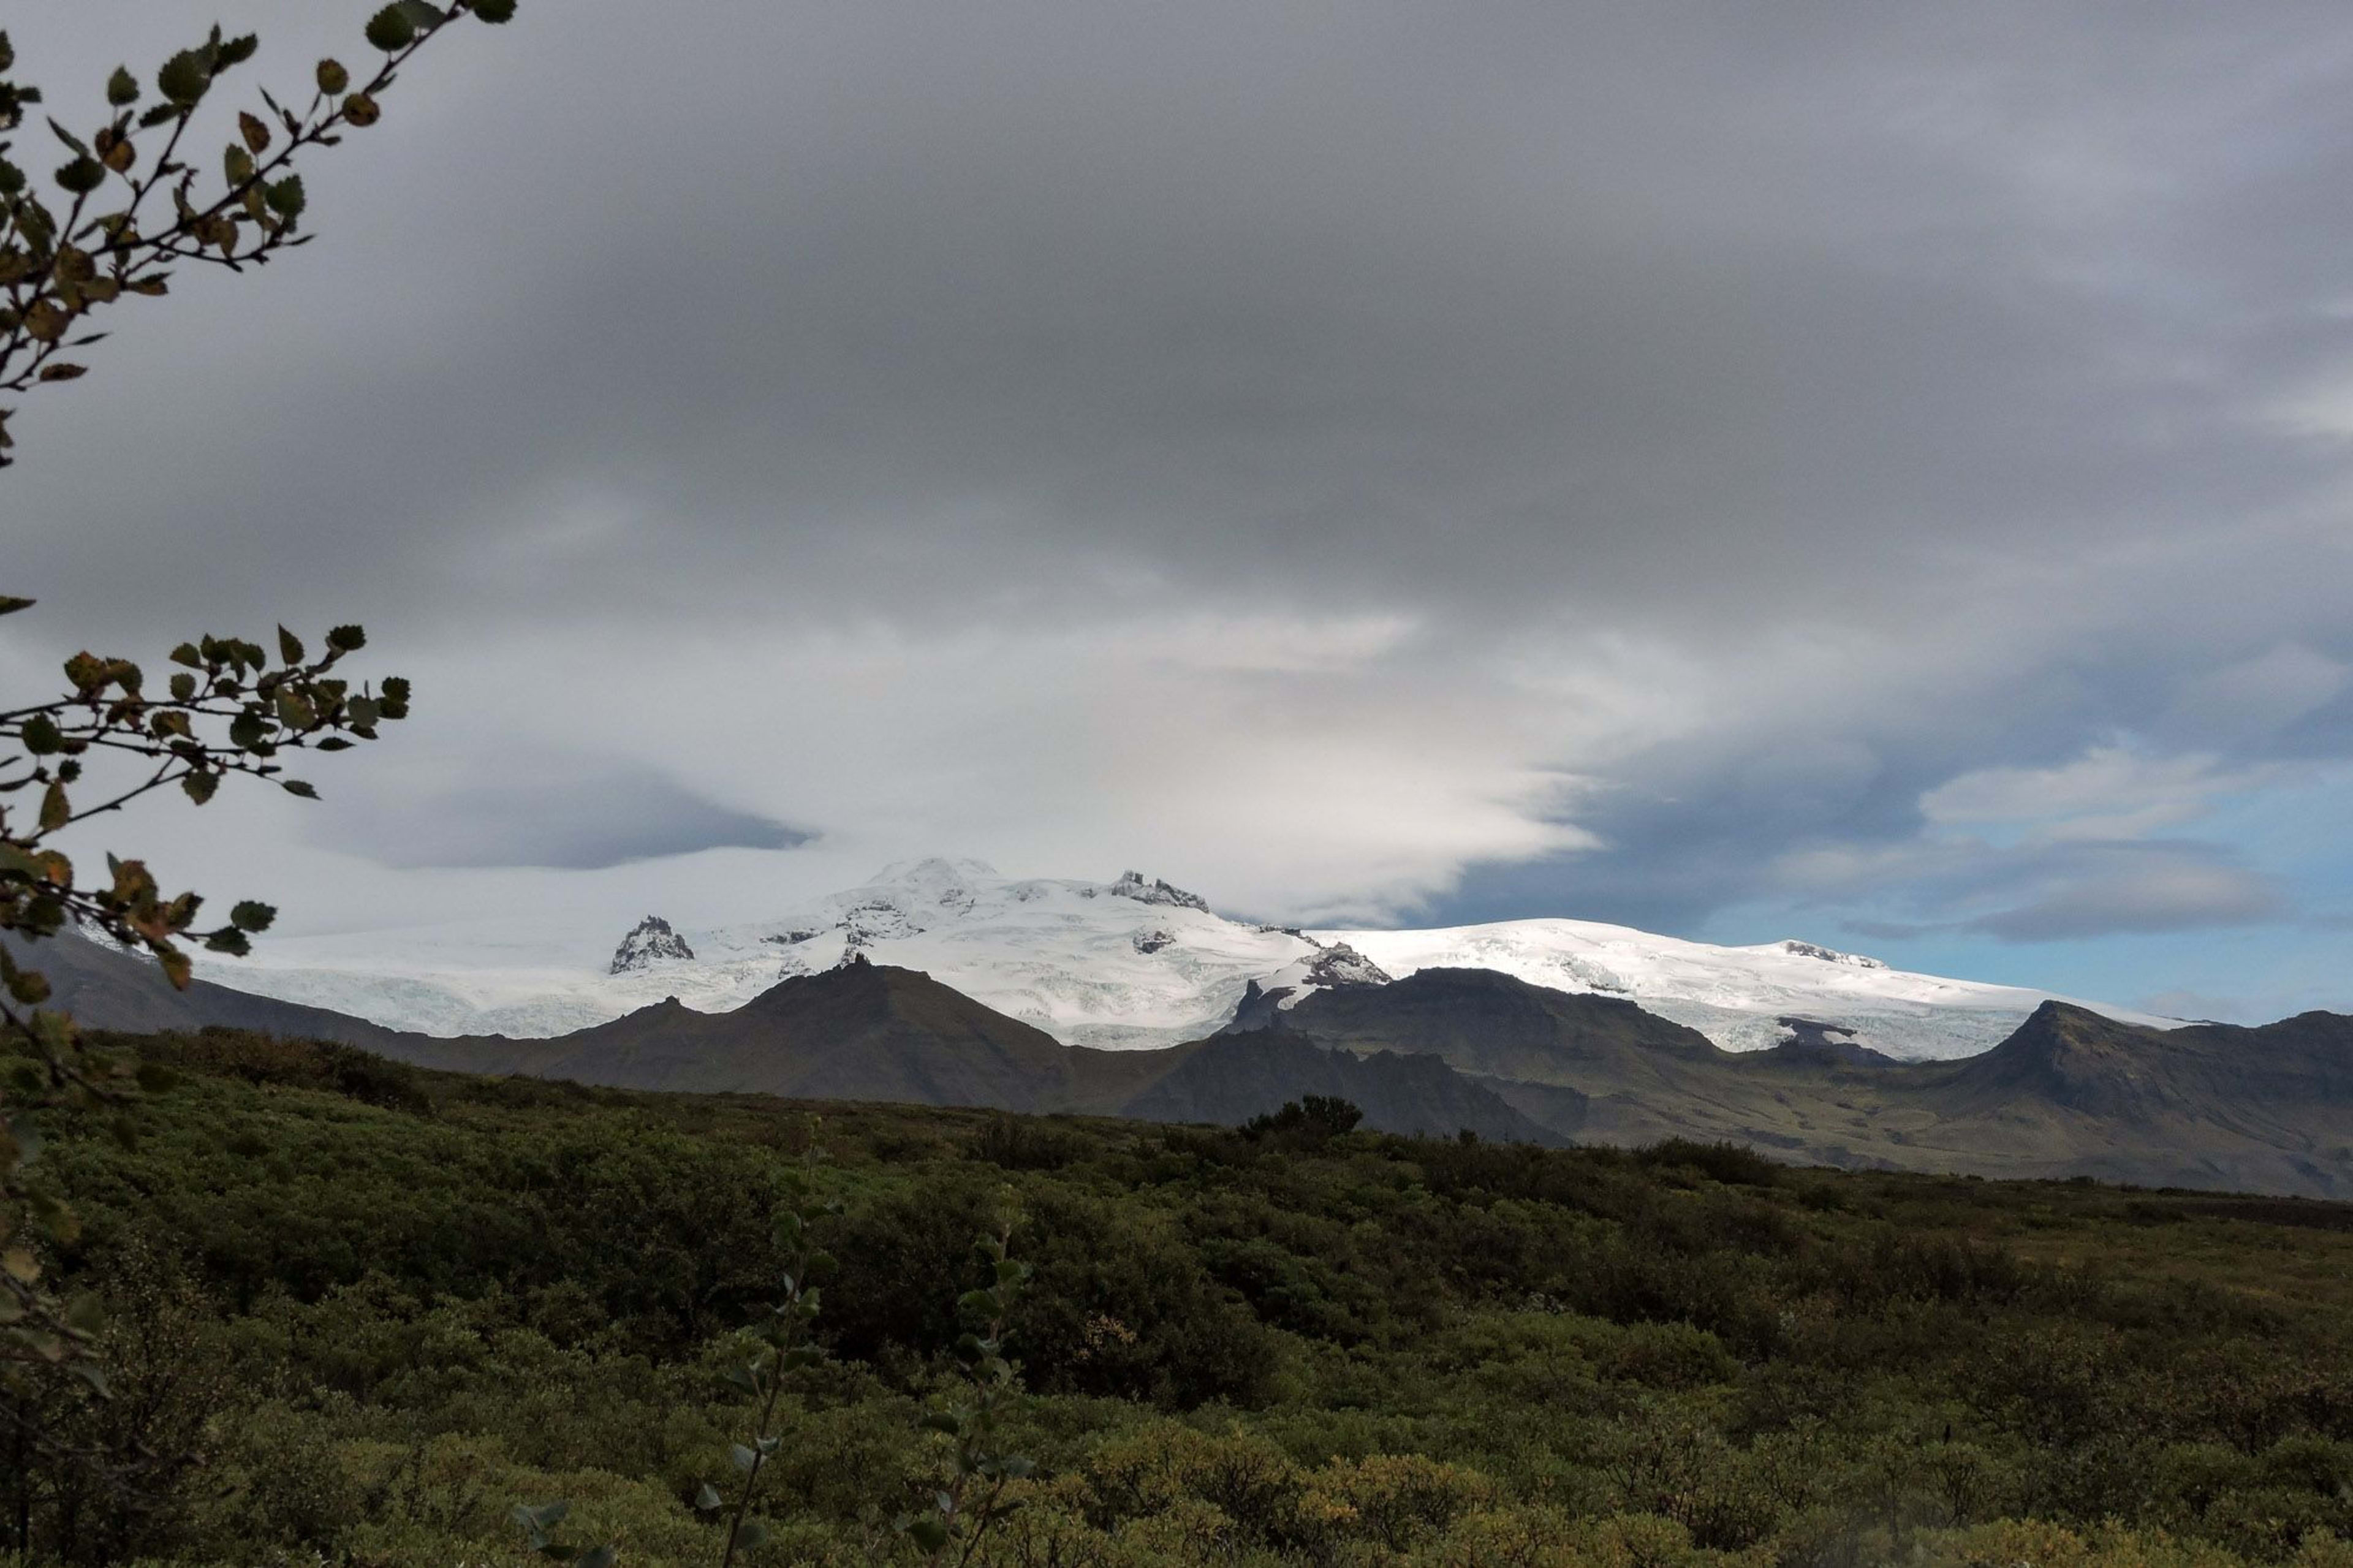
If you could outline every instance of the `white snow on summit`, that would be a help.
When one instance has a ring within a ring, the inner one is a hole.
[[[1744,948],[1715,947],[1589,921],[1532,920],[1427,931],[1302,931],[1228,920],[1194,894],[1131,871],[1113,882],[1007,879],[982,861],[936,858],[893,864],[866,883],[765,921],[706,930],[648,921],[626,939],[610,972],[558,966],[481,931],[271,941],[248,961],[199,958],[203,975],[218,983],[437,1036],[485,1033],[547,1037],[610,1019],[670,995],[704,1012],[735,1008],[784,978],[830,969],[853,956],[926,972],[951,987],[1073,1044],[1116,1048],[1163,1046],[1211,1034],[1229,1021],[1250,984],[1291,988],[1286,1006],[1326,984],[1381,984],[1430,966],[1492,968],[1549,987],[1628,997],[1735,1050],[1771,1046],[1785,1034],[1781,1017],[1801,1017],[1852,1028],[1857,1043],[1913,1058],[1964,1056],[1994,1045],[2046,998],[2042,992],[1905,973],[1872,960],[1796,941]],[[2168,1023],[2102,1007],[2120,1018]]]
[[[704,1012],[735,1008],[786,977],[831,969],[855,952],[875,963],[913,968],[1073,1044],[1114,1047],[1167,1045],[1213,1033],[1230,1018],[1248,984],[1318,951],[1304,936],[1217,916],[1196,895],[1132,872],[1112,883],[1006,879],[983,861],[938,858],[892,864],[864,884],[755,924],[663,932],[693,957],[666,950],[608,973],[465,963],[465,950],[448,944],[424,954],[410,938],[390,944],[406,958],[368,952],[349,938],[269,943],[251,961],[205,962],[204,976],[223,984],[357,1015],[384,1025],[442,1036],[478,1033],[548,1036],[608,1020],[670,995]]]
[[[1538,985],[1620,996],[1702,1033],[1727,1050],[1764,1048],[1784,1037],[1783,1017],[1801,1017],[1852,1028],[1854,1042],[1907,1059],[1947,1058],[1975,1054],[1999,1043],[2052,994],[2017,987],[1928,976],[1892,969],[1880,961],[1793,940],[1749,947],[1725,947],[1679,940],[1618,926],[1561,919],[1533,919],[1436,930],[1323,931],[1322,940],[1346,942],[1398,979],[1432,966],[1478,968],[1504,972]],[[2113,1017],[2162,1027],[2178,1023],[2096,1004],[2082,1003]]]

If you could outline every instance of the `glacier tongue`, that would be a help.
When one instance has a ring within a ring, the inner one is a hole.
[[[1112,882],[1006,878],[982,860],[933,858],[892,864],[868,882],[751,926],[678,930],[650,916],[624,940],[608,973],[466,961],[497,943],[449,943],[425,960],[340,939],[271,941],[249,962],[199,958],[206,979],[429,1034],[554,1035],[610,1019],[669,995],[704,1012],[735,1008],[786,977],[827,970],[854,958],[924,971],[949,986],[1073,1044],[1117,1048],[1161,1046],[1203,1037],[1226,1026],[1253,984],[1283,1007],[1328,984],[1377,984],[1430,967],[1489,968],[1554,988],[1628,997],[1735,1050],[1776,1044],[1792,1014],[1853,1029],[1856,1042],[1904,1058],[1967,1056],[2000,1041],[2045,998],[2042,992],[1907,973],[1805,942],[1723,948],[1591,922],[1543,919],[1428,931],[1302,931],[1242,922],[1217,915],[1200,897],[1131,870]]]

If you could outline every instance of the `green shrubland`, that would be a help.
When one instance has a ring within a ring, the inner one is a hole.
[[[640,1094],[423,1073],[340,1048],[220,1033],[115,1043],[180,1079],[138,1110],[134,1141],[66,1120],[32,1171],[84,1218],[45,1261],[59,1279],[104,1297],[111,1399],[62,1374],[36,1382],[10,1413],[68,1440],[0,1465],[0,1542],[43,1562],[516,1565],[533,1560],[512,1508],[566,1500],[565,1539],[616,1545],[621,1563],[719,1563],[746,1477],[732,1451],[765,1434],[739,1563],[918,1562],[959,1455],[1022,1456],[955,1492],[959,1510],[999,1502],[968,1561],[996,1564],[2053,1564],[2073,1568],[2279,1563],[2353,1567],[2353,1211],[2327,1204],[1793,1169],[1710,1146],[1556,1151],[1349,1131],[1329,1114],[1234,1131],[980,1112]],[[936,1418],[975,1405],[976,1300],[1017,1365],[979,1433]],[[818,1287],[810,1353],[780,1361],[776,1315],[789,1259]],[[1000,1235],[1026,1277],[974,1252],[976,1235]]]

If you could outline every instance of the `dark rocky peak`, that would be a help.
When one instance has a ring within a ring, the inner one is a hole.
[[[1308,994],[1298,1005],[1301,1011],[1290,1026],[1313,1029],[1308,1018],[1352,1029],[1364,1025],[1384,1030],[1409,1019],[1450,1031],[1505,1029],[1519,1033],[1548,1034],[1552,1026],[1544,992],[1514,976],[1485,969],[1430,967],[1385,985],[1332,987]]]
[[[2117,1023],[2084,1008],[2047,1000],[2004,1042],[1962,1065],[1959,1080],[2010,1097],[2030,1096],[2091,1115],[2133,1123],[2183,1107],[2189,1098],[2181,1068],[2198,1065],[2182,1059],[2165,1033]]]
[[[1504,972],[1481,968],[1433,966],[1421,969],[1401,981],[1394,982],[1391,990],[1398,1000],[1430,1001],[1457,1000],[1514,1005],[1541,1010],[1546,998],[1556,994]]]
[[[945,989],[923,972],[874,963],[861,953],[849,954],[830,969],[787,975],[742,1006],[737,1014],[747,1018],[768,1017],[821,1004],[828,1007],[854,1006],[860,1009],[885,1010],[902,993],[921,993]]]
[[[2120,1128],[2176,1130],[2186,1121],[2224,1122],[2241,1126],[2270,1122],[2283,1114],[2333,1118],[2317,1147],[2343,1148],[2344,1108],[2353,1107],[2353,1019],[2322,1012],[2254,1028],[2207,1024],[2159,1029],[2122,1023],[2077,1006],[2047,1001],[2000,1046],[1958,1065],[1952,1082],[1987,1107],[2043,1100]]]
[[[2073,1061],[2101,1062],[2116,1060],[2141,1031],[2111,1020],[2088,1009],[2047,999],[1994,1052],[2018,1062],[2050,1068]]]
[[[1147,883],[1139,872],[1128,869],[1110,887],[1112,894],[1149,904],[1181,907],[1208,913],[1208,906],[1201,897],[1173,886],[1165,880],[1156,879]]]
[[[649,967],[654,962],[663,960],[692,960],[695,955],[687,942],[662,918],[649,915],[621,941],[609,965],[608,973],[618,974]]]

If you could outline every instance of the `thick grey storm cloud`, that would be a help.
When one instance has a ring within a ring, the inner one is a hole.
[[[709,802],[653,767],[625,762],[545,754],[489,770],[461,763],[457,777],[444,781],[400,775],[359,784],[342,816],[353,847],[385,866],[403,868],[514,867],[593,871],[649,859],[723,848],[786,849],[807,841],[807,836],[779,823]]]
[[[78,626],[361,616],[420,679],[421,744],[457,778],[592,749],[662,788],[548,799],[530,828],[461,790],[435,807],[476,863],[600,865],[805,824],[859,858],[947,847],[1055,873],[1148,862],[1261,912],[1574,913],[1694,931],[1728,908],[1798,905],[1862,930],[1966,930],[2021,942],[2291,918],[2316,898],[2224,829],[2231,801],[2337,769],[2353,752],[2353,18],[2333,3],[2165,11],[2104,4],[1700,5],[644,5],[540,0],[511,28],[435,46],[374,129],[313,168],[320,244],[257,279],[205,279],[109,344],[101,374],[27,410],[8,499],[8,565]],[[93,40],[58,13],[16,23],[19,56],[60,80],[160,50],[212,13],[157,3]],[[298,79],[323,47],[357,54],[356,13],[283,1],[244,8],[263,34],[262,80]],[[2010,782],[2009,816],[1937,809],[1959,780]],[[322,832],[388,864],[361,790]],[[2053,806],[2033,780],[2096,797]]]

